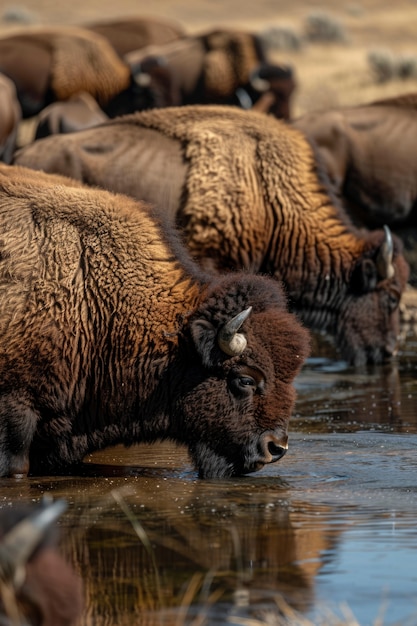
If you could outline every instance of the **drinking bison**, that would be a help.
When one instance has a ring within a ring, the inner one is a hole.
[[[296,394],[292,384],[309,350],[308,333],[288,310],[281,286],[268,278],[239,273],[209,278],[189,258],[172,231],[140,203],[130,198],[85,187],[69,180],[3,164],[0,175],[0,476],[68,471],[88,453],[110,445],[169,439],[187,445],[201,477],[222,477],[252,472],[282,457],[287,448],[287,427]]]
[[[45,139],[28,146],[16,154],[15,163],[67,175],[90,184],[125,193],[161,206],[180,229],[192,254],[206,270],[221,271],[243,268],[273,276],[285,284],[291,307],[309,327],[332,337],[342,357],[354,364],[379,363],[395,354],[399,329],[399,302],[408,278],[408,266],[402,253],[401,243],[386,229],[370,231],[356,229],[341,206],[330,193],[320,172],[311,146],[302,132],[271,116],[222,106],[191,106],[142,112],[106,123],[96,128]]]

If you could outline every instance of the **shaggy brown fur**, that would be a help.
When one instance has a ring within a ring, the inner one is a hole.
[[[284,281],[293,307],[313,329],[327,332],[334,336],[342,355],[352,363],[379,362],[396,350],[399,323],[398,304],[408,277],[408,268],[397,240],[394,245],[393,277],[387,278],[388,266],[381,271],[377,262],[383,248],[384,235],[382,231],[358,232],[329,194],[318,174],[313,150],[302,132],[269,116],[226,107],[198,106],[144,112],[89,130],[29,146],[17,154],[16,162],[28,166],[67,174],[89,183],[128,193],[166,207],[173,221],[177,223],[192,254],[207,269],[218,270],[247,268],[253,271],[271,274]]]
[[[189,258],[173,231],[150,213],[147,207],[133,199],[74,184],[68,179],[3,165],[0,175],[0,476],[30,472],[35,473],[56,472],[81,461],[87,453],[111,445],[168,438],[188,446],[201,477],[231,476],[253,471],[283,455],[287,444],[287,426],[296,396],[292,383],[309,351],[308,334],[287,310],[282,288],[274,281],[244,273],[214,278],[204,274]],[[218,338],[226,323],[251,306],[239,332],[241,350],[230,355]]]
[[[115,56],[112,47],[108,45],[105,39],[81,29],[75,29],[70,32],[61,33],[55,30],[52,34],[54,45],[52,68],[51,86],[58,100],[64,100],[76,93],[84,91],[90,93],[100,103],[105,103],[117,94],[128,87],[130,83],[130,75],[129,68]]]
[[[406,219],[417,203],[417,97],[417,93],[372,103],[309,113],[294,121],[294,125],[305,133],[317,148],[336,191],[340,195],[351,215],[361,223],[372,227],[399,222]]]

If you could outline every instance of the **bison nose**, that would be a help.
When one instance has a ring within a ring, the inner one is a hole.
[[[284,437],[278,438],[274,433],[268,432],[261,435],[261,448],[263,453],[264,459],[264,463],[272,463],[277,461],[281,459],[285,454],[288,448],[288,439],[286,435]]]

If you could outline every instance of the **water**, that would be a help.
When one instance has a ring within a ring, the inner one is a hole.
[[[221,481],[198,481],[184,449],[167,444],[109,449],[88,459],[89,476],[0,481],[2,507],[17,501],[38,501],[43,494],[67,498],[71,506],[61,521],[64,553],[83,577],[86,591],[86,610],[81,626],[157,625],[190,623],[204,613],[210,625],[244,624],[244,618],[267,620],[268,611],[276,615],[282,600],[313,623],[326,609],[340,614],[347,605],[361,626],[372,626],[379,617],[384,625],[417,625],[417,336],[406,334],[398,357],[392,365],[357,370],[331,358],[311,358],[297,380],[298,400],[291,427],[289,452],[282,461],[245,478]]]

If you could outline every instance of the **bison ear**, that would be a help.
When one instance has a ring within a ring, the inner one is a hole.
[[[213,350],[216,345],[216,330],[210,322],[204,319],[197,319],[192,321],[190,326],[192,339],[193,339],[196,349],[202,360],[204,366],[209,367],[213,365]]]
[[[360,263],[356,267],[352,275],[351,282],[351,289],[357,293],[366,293],[375,289],[378,281],[378,273],[376,263],[370,259],[361,259]]]

